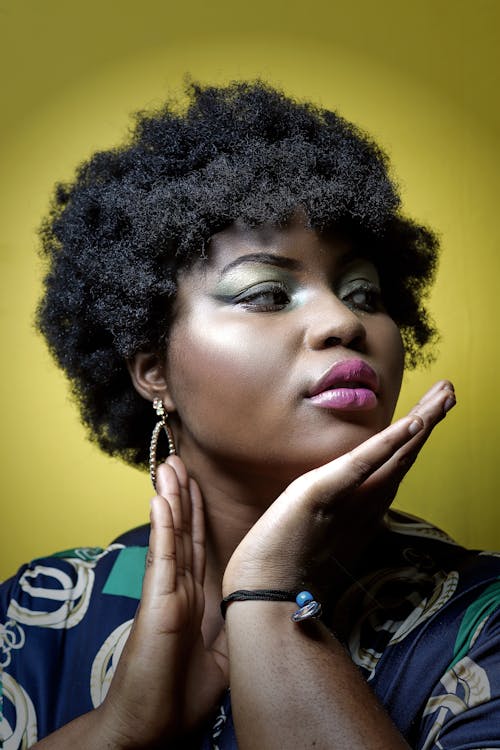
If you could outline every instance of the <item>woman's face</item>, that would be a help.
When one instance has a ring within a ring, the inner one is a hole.
[[[297,220],[285,229],[263,228],[251,229],[234,226],[216,235],[211,243],[210,260],[199,263],[180,278],[175,319],[169,339],[166,367],[169,394],[176,411],[174,427],[181,454],[188,465],[201,456],[246,473],[289,481],[303,472],[335,458],[386,426],[391,420],[399,392],[403,369],[403,349],[398,328],[382,307],[377,271],[370,262],[353,256],[347,243],[315,233]]]

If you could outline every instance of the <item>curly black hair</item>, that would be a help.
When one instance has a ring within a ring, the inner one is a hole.
[[[139,113],[127,144],[98,153],[78,168],[74,182],[57,185],[49,214],[41,226],[42,253],[47,263],[44,295],[38,307],[37,324],[58,364],[65,370],[92,438],[107,452],[136,465],[147,465],[147,448],[153,417],[151,406],[132,387],[125,360],[140,351],[164,352],[179,271],[208,256],[210,237],[238,219],[250,227],[268,223],[283,226],[300,206],[314,230],[342,232],[375,262],[380,274],[385,307],[402,331],[408,366],[426,359],[425,347],[436,335],[423,304],[435,271],[438,244],[434,233],[401,215],[399,192],[389,173],[388,158],[366,134],[334,112],[294,100],[262,82],[235,82],[225,87],[204,86],[191,82],[186,85],[187,102],[170,101],[157,112]]]

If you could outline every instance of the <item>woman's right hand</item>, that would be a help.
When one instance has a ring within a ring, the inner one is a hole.
[[[209,650],[205,647],[201,632],[204,604],[203,584],[205,563],[204,519],[201,493],[195,481],[190,479],[180,457],[172,456],[157,469],[157,494],[151,501],[151,534],[141,601],[130,635],[120,659],[108,693],[99,711],[104,736],[109,737],[112,748],[150,748],[188,734],[210,715],[228,682],[228,665],[224,630]]]
[[[336,584],[335,576],[351,575],[349,571],[381,525],[383,517],[395,496],[400,483],[414,462],[433,429],[455,403],[454,389],[450,381],[444,380],[436,383],[407,415],[339,457],[299,477],[288,486],[253,526],[235,550],[226,568],[223,581],[223,597],[236,590],[268,588],[295,591],[310,587],[321,596],[329,597]]]

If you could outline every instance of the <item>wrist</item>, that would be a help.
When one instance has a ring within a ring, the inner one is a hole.
[[[270,589],[247,590],[243,589],[232,592],[221,600],[221,613],[224,619],[226,618],[226,613],[228,606],[232,604],[248,602],[271,603],[290,603],[294,602],[296,608],[291,614],[290,619],[295,623],[310,619],[317,619],[321,617],[322,613],[322,606],[320,602],[316,600],[314,596],[310,591],[302,590],[296,594],[291,591]]]
[[[116,710],[112,700],[106,698],[102,704],[95,710],[95,717],[94,730],[101,746],[115,750],[131,750],[139,747],[135,742],[134,738],[129,736],[123,723],[120,719],[119,714]]]
[[[227,569],[222,582],[222,597],[225,598],[231,595],[234,591],[245,590],[255,591],[256,590],[277,590],[289,592],[295,595],[301,590],[308,587],[297,576],[292,574],[280,575],[275,570],[271,571],[245,571],[233,572]]]
[[[246,600],[232,602],[226,613],[226,627],[230,629],[232,626],[237,627],[241,625],[252,625],[257,624],[262,625],[266,623],[272,624],[273,628],[288,627],[292,627],[291,616],[297,608],[295,602],[279,601]]]
[[[141,716],[141,725],[131,711],[126,711],[129,715],[125,718],[123,709],[119,706],[115,706],[112,700],[108,700],[109,695],[101,705],[92,712],[95,716],[95,721],[92,727],[92,733],[95,738],[95,744],[91,742],[90,747],[98,747],[109,748],[113,750],[156,750],[176,747],[175,741],[179,739],[179,733],[172,727],[170,731],[166,731],[164,727],[158,733],[152,729],[154,721],[149,722],[149,727],[152,731],[147,730]]]

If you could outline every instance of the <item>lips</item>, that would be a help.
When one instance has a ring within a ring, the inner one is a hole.
[[[308,397],[313,404],[325,408],[347,410],[365,410],[374,408],[378,402],[377,393],[379,386],[379,380],[375,371],[365,362],[359,359],[349,359],[334,364],[309,391]]]

